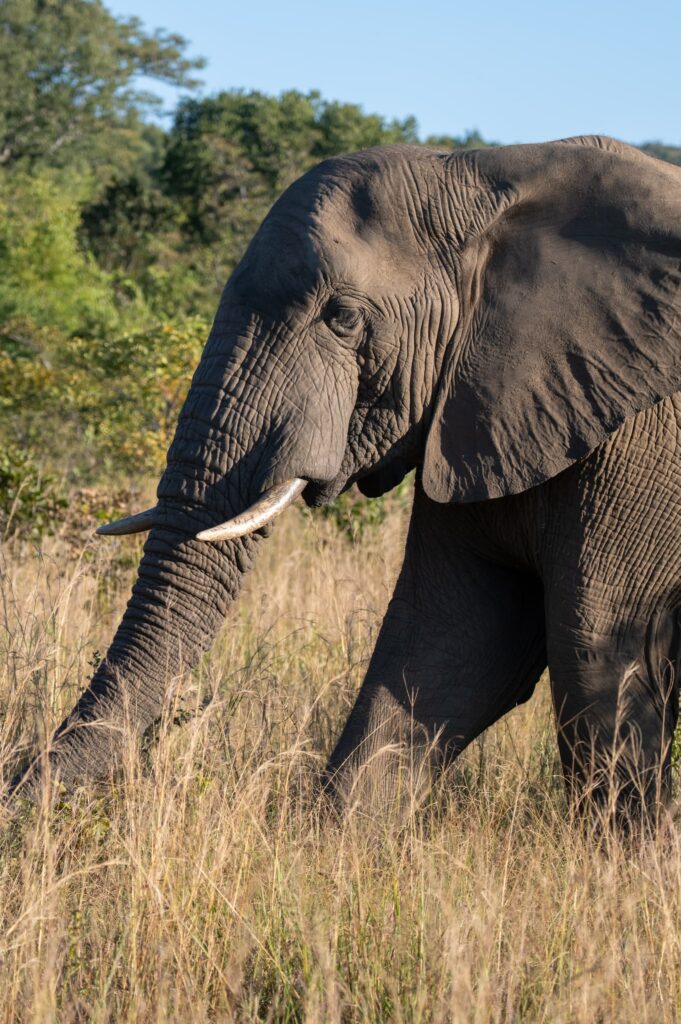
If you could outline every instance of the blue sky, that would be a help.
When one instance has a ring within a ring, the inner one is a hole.
[[[192,42],[191,52],[207,57],[204,92],[237,87],[275,93],[288,89],[319,89],[326,98],[360,103],[366,111],[393,117],[416,116],[423,134],[459,134],[476,127],[485,137],[506,143],[536,141],[578,133],[604,132],[632,142],[659,140],[681,145],[681,0],[650,0],[646,3],[608,0],[507,0],[411,0],[347,0],[339,4],[298,0],[104,0],[115,15],[138,15],[149,28],[162,26],[185,35]]]

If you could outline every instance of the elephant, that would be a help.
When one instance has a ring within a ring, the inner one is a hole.
[[[107,654],[51,743],[50,767],[67,787],[106,775],[117,762],[125,722],[140,731],[159,716],[168,680],[207,650],[277,514],[300,495],[309,507],[321,506],[355,483],[369,499],[384,494],[415,469],[415,492],[403,564],[359,694],[328,763],[324,784],[336,800],[375,804],[393,790],[406,763],[424,779],[442,771],[476,736],[530,696],[548,665],[563,773],[574,806],[611,808],[622,820],[658,812],[669,792],[672,737],[676,722],[681,584],[681,170],[608,137],[584,136],[544,143],[449,151],[410,145],[379,147],[326,160],[294,182],[272,207],[224,288],[211,331],[181,412],[153,508],[104,527],[102,533],[148,532],[133,592]]]

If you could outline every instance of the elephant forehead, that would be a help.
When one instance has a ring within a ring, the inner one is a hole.
[[[342,282],[373,295],[406,293],[419,276],[424,264],[424,240],[419,233],[402,191],[392,182],[377,178],[347,189],[334,189],[316,206],[309,219],[309,230],[314,256],[326,277],[331,281]]]
[[[284,304],[304,302],[328,289],[355,291],[376,299],[410,294],[423,275],[426,258],[427,241],[419,230],[416,210],[420,208],[421,197],[408,189],[408,181],[392,160],[388,168],[363,160],[340,159],[321,166],[292,185],[273,207],[252,242],[241,270],[245,286]]]
[[[364,225],[358,230],[350,231],[342,225],[335,230],[326,229],[319,239],[317,245],[317,258],[324,277],[336,287],[347,287],[373,298],[410,293],[418,276],[419,261],[410,254],[406,245],[402,246],[385,237],[380,228]]]
[[[419,276],[420,262],[410,250],[405,238],[401,244],[393,238],[386,237],[379,224],[359,223],[337,213],[323,212],[304,223],[290,223],[278,218],[265,223],[254,240],[245,259],[233,278],[232,284],[242,293],[245,302],[248,298],[255,303],[266,296],[269,304],[308,303],[312,298],[318,299],[326,292],[347,289],[375,299],[409,293]]]

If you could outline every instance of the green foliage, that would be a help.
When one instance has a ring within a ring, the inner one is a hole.
[[[0,400],[3,413],[1,433],[11,443],[20,443],[39,453],[42,458],[61,466],[76,460],[81,478],[95,478],[105,467],[108,472],[160,472],[178,414],[210,325],[197,317],[181,321],[161,323],[147,329],[110,338],[96,339],[73,335],[69,337],[32,329],[30,324],[17,325],[0,336]]]
[[[161,173],[167,193],[181,204],[185,214],[187,227],[200,242],[216,242],[224,237],[224,213],[244,204],[259,220],[280,193],[302,173],[326,157],[378,144],[400,141],[417,142],[416,125],[413,119],[389,122],[376,115],[366,115],[358,106],[324,101],[316,91],[307,95],[291,90],[276,98],[259,92],[231,91],[202,100],[186,99],[180,105],[168,137],[166,154]]]
[[[139,279],[153,261],[156,249],[155,240],[172,225],[173,215],[172,205],[162,193],[138,173],[127,179],[111,182],[97,200],[84,207],[79,224],[79,234],[100,267],[111,273]]]
[[[176,315],[180,310],[169,286],[182,297],[184,311],[211,314],[217,294],[272,204],[290,183],[325,157],[378,144],[402,141],[417,142],[416,125],[413,119],[387,122],[377,115],[367,115],[358,106],[324,101],[318,94],[289,91],[276,98],[259,92],[231,91],[203,99],[186,99],[180,104],[167,137],[164,158],[144,187],[136,179],[114,185],[99,203],[84,212],[82,235],[103,266],[112,267],[112,254],[120,253],[129,268],[137,258],[141,284],[147,304],[161,315]]]
[[[441,149],[475,149],[498,145],[497,143],[484,140],[477,130],[471,130],[462,136],[440,135],[433,135],[428,137],[425,141],[427,145]]]
[[[77,241],[83,198],[88,189],[82,180],[68,176],[64,179],[51,170],[36,174],[6,171],[0,175],[0,324],[16,318],[27,318],[40,325],[56,327],[65,331],[111,329],[119,316],[110,280],[91,255],[81,249]]]
[[[67,502],[57,494],[54,477],[43,475],[29,455],[18,447],[4,446],[0,451],[0,538],[20,537],[29,540],[38,540],[46,533],[53,533]]]
[[[180,322],[165,322],[140,332],[128,333],[95,345],[88,339],[74,337],[65,345],[58,391],[68,393],[88,442],[111,469],[157,473],[162,469],[178,415],[209,330],[209,322],[195,316]]]
[[[150,144],[140,118],[159,101],[135,86],[136,77],[143,74],[174,85],[190,87],[195,84],[189,73],[203,63],[185,56],[186,41],[179,35],[160,30],[148,35],[137,18],[115,18],[99,0],[4,0],[0,13],[0,164],[10,165],[18,162],[64,167],[83,160],[89,165],[124,166]]]

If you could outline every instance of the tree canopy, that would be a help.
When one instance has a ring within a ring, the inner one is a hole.
[[[161,29],[148,34],[138,18],[116,19],[99,0],[5,0],[0,7],[0,163],[6,165],[22,160],[32,163],[63,166],[80,158],[88,163],[111,162],[111,150],[138,152],[145,135],[142,117],[159,102],[157,98],[137,85],[141,75],[175,85],[190,87],[196,84],[190,73],[204,65],[201,60],[185,56],[186,41],[180,36]]]

